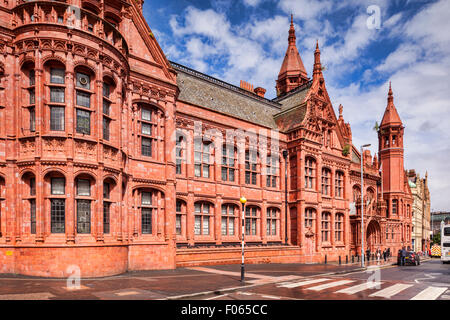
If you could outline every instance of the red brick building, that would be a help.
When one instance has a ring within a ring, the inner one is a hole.
[[[132,270],[164,269],[203,264],[240,262],[241,216],[239,200],[244,195],[248,200],[245,210],[246,256],[248,262],[321,262],[326,256],[331,260],[358,252],[359,216],[349,212],[353,201],[358,213],[362,202],[358,199],[360,154],[352,144],[350,125],[344,122],[341,108],[337,119],[327,93],[317,45],[312,80],[308,76],[297,49],[294,25],[289,32],[289,46],[277,83],[278,98],[271,100],[264,98],[265,90],[243,82],[237,87],[167,60],[144,19],[142,12],[143,1],[104,1],[88,0],[42,1],[0,0],[0,272],[42,276],[67,276],[71,266],[79,266],[83,277],[106,276]],[[398,248],[411,242],[411,198],[403,165],[403,127],[393,104],[392,92],[380,130],[380,160],[364,153],[367,212],[366,226],[369,246]],[[288,212],[285,220],[285,169],[288,173]],[[288,150],[287,164],[282,154],[282,150]],[[383,166],[382,178],[379,172],[380,162]]]

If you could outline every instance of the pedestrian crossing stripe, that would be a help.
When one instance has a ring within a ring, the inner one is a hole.
[[[411,299],[412,300],[435,300],[441,296],[447,289],[446,287],[429,287],[424,290]]]
[[[277,287],[290,288],[295,288],[308,285],[331,280],[332,279],[321,278],[319,279],[315,279],[298,282],[288,284],[284,285],[280,285]]]
[[[336,292],[337,293],[342,293],[351,295],[354,294],[361,292],[365,290],[374,289],[380,288],[380,287],[382,283],[380,282],[369,282],[361,284],[355,286],[343,289]]]
[[[370,281],[345,288],[334,292],[336,294],[343,294],[352,295],[367,290],[378,290],[372,293],[367,297],[376,297],[389,299],[402,292],[414,286],[413,284],[405,284],[401,283],[393,284],[385,288],[380,290],[381,286],[384,282],[380,281]],[[278,288],[287,288],[291,289],[301,287],[315,285],[304,290],[317,291],[315,292],[323,291],[337,287],[347,285],[356,282],[356,280],[351,280],[345,279],[336,281],[336,279],[320,278],[305,280],[298,282],[284,282],[277,285]],[[444,294],[448,289],[448,287],[439,287],[429,286],[408,300],[436,300],[440,298],[444,299],[448,299],[450,296]],[[326,282],[331,280],[331,282],[319,284],[322,282]]]
[[[319,285],[311,288],[306,289],[308,290],[317,291],[320,291],[334,287],[340,286],[351,283],[356,282],[353,280],[343,280],[339,281],[326,284]]]

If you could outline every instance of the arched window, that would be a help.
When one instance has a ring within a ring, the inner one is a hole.
[[[103,96],[103,104],[102,108],[103,114],[103,139],[109,142],[110,138],[110,129],[112,118],[112,112],[111,107],[113,103],[112,96],[115,89],[114,84],[112,80],[108,78],[104,78],[103,83],[103,88],[102,92]]]
[[[330,196],[331,194],[331,170],[327,168],[323,168],[322,171],[322,194],[326,196]]]
[[[314,224],[316,212],[316,210],[312,208],[307,208],[305,211],[305,228],[310,228],[314,229]]]
[[[181,236],[186,234],[185,228],[186,224],[186,204],[185,202],[181,200],[177,200],[176,203],[176,221],[175,225],[176,231],[176,235]]]
[[[29,114],[24,117],[28,116],[28,119],[24,119],[25,123],[24,128],[29,130],[29,132],[36,132],[36,115],[35,110],[36,110],[35,106],[36,102],[36,91],[35,87],[36,83],[35,74],[34,64],[30,62],[25,64],[22,68],[23,82],[23,87],[25,90],[26,95],[25,100],[26,102],[22,104],[27,107],[28,113]]]
[[[392,213],[393,215],[397,215],[398,213],[398,200],[394,199],[393,201],[392,199]]]
[[[65,233],[65,194],[66,196],[65,187],[66,182],[64,178],[59,175],[55,174],[50,176],[50,215],[51,233]]]
[[[355,185],[354,187],[353,185],[353,202],[357,203],[357,202],[361,200],[361,191],[360,187]]]
[[[211,154],[212,150],[212,142],[204,141],[200,138],[196,138],[194,142],[194,152],[195,168],[195,177],[210,178]]]
[[[231,204],[226,204],[222,205],[222,210],[221,231],[222,235],[227,236],[234,236],[235,234],[235,229],[237,218],[239,214],[239,207],[235,205]]]
[[[335,197],[339,198],[343,198],[344,196],[344,173],[340,171],[336,171],[335,182]]]
[[[224,181],[235,182],[236,178],[235,171],[236,173],[236,162],[237,152],[236,148],[232,145],[223,145],[222,154],[222,170],[221,168],[222,181]]]
[[[257,169],[258,158],[258,154],[256,150],[252,149],[248,150],[246,150],[245,155],[245,183],[249,185],[257,185],[258,167]]]
[[[115,186],[115,184],[114,180],[110,179],[106,179],[103,183],[103,233],[106,234],[110,234],[111,230],[110,231],[111,221],[111,206],[114,202],[113,198],[112,191]]]
[[[335,219],[335,241],[340,242],[344,241],[343,235],[344,225],[344,215],[341,213],[337,213]]]
[[[315,189],[315,178],[316,162],[313,158],[307,157],[305,160],[305,188],[308,189]]]
[[[93,93],[92,88],[93,88],[94,78],[91,71],[81,67],[76,69],[75,74],[76,75],[75,88],[76,100],[75,98],[76,110],[76,132],[80,134],[87,135],[91,135],[91,114],[95,109],[95,103],[91,104],[93,101],[92,97]]]
[[[213,215],[212,204],[205,202],[196,202],[195,205],[195,214],[194,212],[195,217],[194,230],[195,235],[210,235],[211,229],[210,227],[212,223]]]
[[[29,172],[22,175],[22,183],[23,187],[19,189],[21,194],[22,199],[24,199],[24,214],[27,210],[29,212],[30,230],[30,234],[36,234],[36,180],[34,174]]]
[[[267,214],[266,221],[267,219],[266,230],[266,235],[271,236],[276,236],[280,234],[279,230],[280,222],[280,210],[276,208],[268,208],[267,210]]]
[[[279,159],[277,155],[267,156],[267,167],[266,186],[269,187],[276,188],[279,175]]]
[[[154,222],[154,215],[157,211],[157,204],[156,193],[150,190],[140,190],[141,199],[140,203],[141,221],[141,234],[153,234],[154,225],[153,220]]]
[[[153,152],[157,134],[157,114],[156,109],[146,105],[141,105],[140,111],[141,115],[139,123],[140,125],[140,131],[139,135],[141,140],[141,155],[145,157],[152,157],[154,156]]]
[[[50,99],[48,99],[49,103],[48,103],[50,114],[50,131],[64,131],[65,129],[65,67],[62,63],[52,61],[46,64],[46,69],[48,73],[48,90]]]
[[[323,212],[322,215],[322,220],[321,224],[322,226],[321,230],[322,236],[322,242],[329,242],[330,240],[330,220],[331,214],[327,212]]]
[[[258,207],[254,206],[247,206],[245,209],[245,234],[248,235],[256,236],[258,233],[258,228],[260,217],[260,210]]]
[[[176,148],[176,174],[183,174],[182,165],[186,160],[186,144],[185,137],[181,134],[177,133]]]
[[[76,179],[76,199],[77,221],[77,234],[91,234],[91,219],[92,201],[93,201],[91,197],[92,193],[91,186],[95,184],[92,179],[88,176],[84,175],[80,176]]]

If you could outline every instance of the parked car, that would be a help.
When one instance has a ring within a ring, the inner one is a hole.
[[[411,264],[409,265],[416,265],[416,266],[420,265],[420,258],[419,254],[413,251],[407,251],[406,254],[405,261],[405,265]],[[401,263],[401,258],[402,250],[399,250],[398,252],[397,263],[400,267]]]

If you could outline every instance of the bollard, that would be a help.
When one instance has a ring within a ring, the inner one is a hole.
[[[339,256],[339,265],[341,265],[341,256]]]
[[[347,254],[346,256],[346,263],[347,265],[349,261],[348,256]]]
[[[327,255],[325,255],[325,264],[327,264]]]

